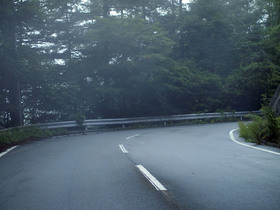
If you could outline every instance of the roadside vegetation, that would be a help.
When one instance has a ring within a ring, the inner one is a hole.
[[[155,127],[178,126],[199,124],[229,122],[237,121],[239,117],[227,117],[204,119],[199,119],[176,121],[157,122],[151,123],[152,122],[146,123],[144,122],[140,123],[136,123],[125,126],[120,124],[116,125],[90,126],[87,127],[83,125],[84,121],[84,116],[80,114],[72,117],[77,121],[78,126],[69,128],[45,129],[43,129],[37,126],[32,126],[9,128],[11,129],[0,130],[0,152],[1,152],[12,146],[30,142],[36,140],[41,140],[49,137],[63,135],[67,135],[75,133],[80,133],[85,134],[85,132],[101,131],[106,130],[135,129],[150,128]]]
[[[20,144],[36,140],[40,140],[44,138],[50,137],[52,136],[61,135],[65,133],[65,129],[42,129],[38,127],[34,126],[30,127],[18,127],[0,131],[0,152],[3,151],[9,147]]]
[[[242,122],[239,122],[239,136],[243,138],[247,141],[249,142],[253,142],[259,144],[265,144],[274,145],[279,147],[280,143],[280,117],[277,117],[274,111],[268,106],[263,106],[261,110],[262,114],[261,116],[253,114],[247,116],[253,121],[247,124],[246,124]]]

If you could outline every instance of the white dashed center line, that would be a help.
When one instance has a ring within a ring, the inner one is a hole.
[[[141,165],[136,165],[136,166],[140,171],[149,181],[158,191],[167,191],[167,190],[160,182]]]
[[[128,152],[122,144],[119,144],[119,146],[122,152],[124,153],[128,153]]]
[[[127,140],[138,136],[141,134],[135,134],[137,135],[130,136],[126,138]]]

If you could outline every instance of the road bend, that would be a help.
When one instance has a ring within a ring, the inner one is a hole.
[[[237,123],[219,123],[214,124],[182,126],[95,133],[89,133],[85,135],[68,136],[43,140],[19,146],[0,158],[0,209],[124,209],[279,209],[280,203],[280,156],[243,146],[230,140],[229,132],[237,127]]]

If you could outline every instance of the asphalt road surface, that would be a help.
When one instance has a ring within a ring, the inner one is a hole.
[[[237,123],[225,123],[221,124],[214,124],[118,131],[110,132],[92,133],[48,139],[19,146],[0,158],[0,210],[24,209],[28,210],[49,209],[102,209],[217,209],[280,209],[280,156],[239,145],[230,140],[229,132],[237,127]]]

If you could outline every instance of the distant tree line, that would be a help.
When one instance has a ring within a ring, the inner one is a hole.
[[[262,98],[270,98],[280,82],[280,0],[194,0],[187,5],[180,0],[139,0],[135,1],[125,0],[0,0],[0,127],[9,127],[32,123],[71,120],[83,116],[89,119],[164,115],[203,112],[253,110],[260,109]]]

